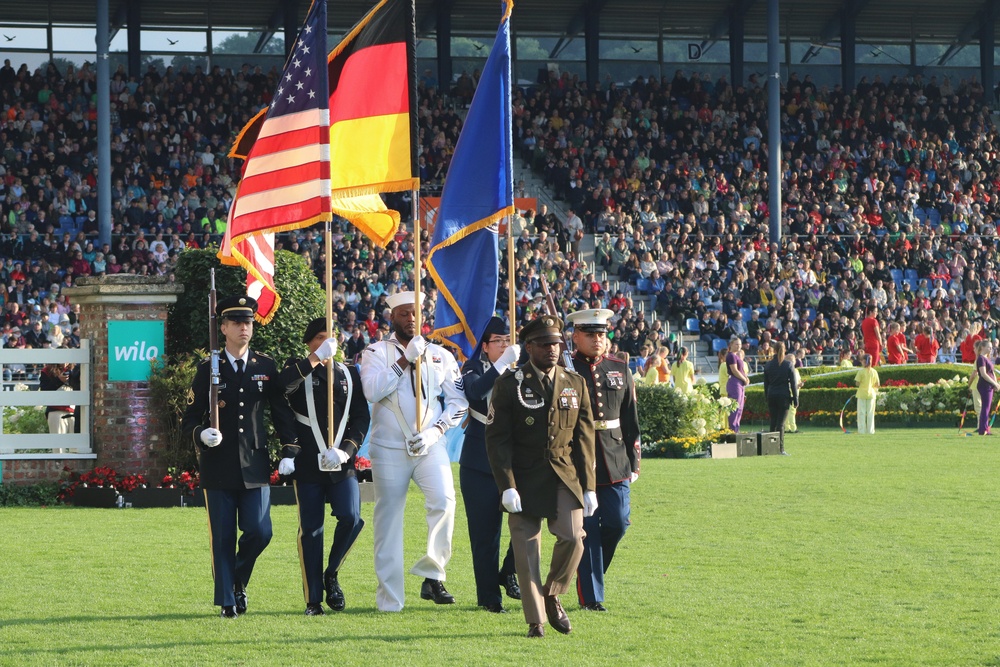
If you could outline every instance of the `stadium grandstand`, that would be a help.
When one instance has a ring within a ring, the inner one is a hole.
[[[542,310],[540,277],[545,276],[563,313],[593,306],[615,310],[612,352],[628,353],[637,372],[659,348],[691,348],[700,373],[715,373],[715,356],[734,335],[748,342],[750,362],[766,360],[778,340],[809,365],[836,362],[863,349],[860,326],[866,304],[877,303],[883,330],[898,322],[911,348],[920,336],[938,341],[937,359],[954,359],[980,324],[994,337],[1000,317],[997,221],[1000,217],[1000,148],[994,112],[995,13],[994,2],[785,1],[775,14],[754,0],[712,0],[696,3],[522,0],[514,9],[514,130],[517,194],[538,201],[512,221],[516,233],[514,281],[502,280],[497,309],[506,310],[508,289],[516,289],[519,323]],[[297,30],[309,3],[220,0],[153,3],[101,0],[107,20],[107,87],[98,84],[95,4],[89,0],[50,0],[7,8],[0,23],[0,339],[6,349],[77,344],[75,307],[59,292],[81,276],[122,273],[170,275],[181,251],[219,243],[240,169],[226,154],[235,135],[275,88],[288,36]],[[496,3],[439,0],[417,3],[421,195],[438,195],[496,23]],[[412,286],[412,234],[402,234],[384,249],[344,232],[335,247],[336,308],[351,351],[386,332],[385,295]],[[767,62],[769,25],[780,34],[781,211],[769,209]],[[299,254],[322,276],[319,233],[304,230],[279,236],[276,246]],[[335,42],[370,6],[351,0],[330,5],[330,42]],[[110,101],[109,164],[100,161],[98,100]],[[434,288],[427,283],[426,323],[433,326]],[[770,218],[780,218],[780,243],[774,244]],[[402,194],[389,203],[411,210]]]

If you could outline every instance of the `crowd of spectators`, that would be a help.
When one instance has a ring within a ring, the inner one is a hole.
[[[956,84],[918,76],[859,82],[855,90],[828,89],[791,74],[782,93],[783,168],[782,244],[769,245],[765,90],[752,78],[745,86],[678,72],[672,79],[638,78],[623,88],[611,83],[593,92],[567,74],[514,92],[515,154],[540,173],[571,214],[555,216],[543,206],[514,218],[516,272],[512,285],[502,260],[498,309],[505,310],[510,288],[515,290],[519,323],[544,310],[546,287],[561,313],[594,306],[614,309],[613,350],[641,358],[677,344],[667,339],[664,319],[685,324],[709,342],[740,336],[762,357],[779,340],[791,351],[830,356],[859,349],[863,305],[874,301],[884,322],[900,322],[910,340],[927,325],[946,351],[961,342],[972,322],[981,321],[992,334],[1000,317],[996,221],[1000,212],[1000,144],[981,88],[974,79]],[[90,67],[15,69],[7,61],[0,69],[0,293],[4,308],[0,332],[6,347],[57,344],[73,339],[74,312],[60,291],[81,276],[121,273],[171,276],[180,251],[219,243],[240,164],[225,155],[233,137],[274,90],[278,73],[246,65],[239,70],[149,69],[139,81],[119,70],[112,75],[112,240],[99,244],[96,192],[96,76]],[[350,353],[388,332],[385,296],[413,285],[413,238],[403,231],[384,249],[346,227],[334,226],[334,300]],[[423,81],[419,93],[419,165],[422,184],[440,187],[462,125],[451,99]],[[326,259],[318,233],[304,230],[279,235],[277,247],[299,253],[321,277]],[[425,272],[425,332],[432,329],[436,290]],[[639,295],[652,297],[658,317],[634,307]],[[584,234],[596,234],[594,260],[581,253]],[[407,214],[410,204],[407,193],[391,196],[389,204]],[[29,337],[40,321],[42,337]]]
[[[655,296],[657,312],[712,341],[740,335],[765,357],[775,342],[783,341],[789,350],[835,359],[840,349],[859,350],[863,305],[875,301],[884,324],[899,322],[911,342],[927,325],[945,350],[953,350],[977,320],[995,337],[1000,311],[997,270],[997,221],[1000,216],[1000,144],[983,89],[974,78],[954,84],[948,79],[896,76],[887,81],[862,79],[853,91],[822,87],[792,72],[782,92],[782,243],[769,245],[765,89],[754,81],[738,86],[678,71],[672,79],[638,78],[627,87],[608,86],[591,93],[566,74],[533,91],[519,91],[514,102],[515,132],[522,160],[536,169],[597,238],[597,264],[613,278],[629,282],[636,292]]]

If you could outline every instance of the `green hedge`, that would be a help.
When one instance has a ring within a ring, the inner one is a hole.
[[[856,388],[820,388],[816,389],[804,388],[799,391],[799,410],[804,411],[833,411],[840,412],[848,398],[856,394]],[[762,386],[752,387],[747,387],[744,408],[744,412],[756,415],[768,415],[768,407]]]
[[[43,484],[26,485],[0,484],[0,507],[14,507],[33,506],[56,505],[57,497],[59,490],[59,485],[54,483],[41,483]]]
[[[880,380],[883,385],[889,380],[897,380],[904,379],[915,385],[930,384],[942,379],[952,380],[956,375],[961,379],[967,379],[973,367],[971,364],[910,364],[908,365],[884,365],[877,368]],[[854,378],[859,368],[850,369],[836,370],[822,374],[813,374],[806,379],[805,387],[813,388],[836,387],[838,382],[854,386]]]

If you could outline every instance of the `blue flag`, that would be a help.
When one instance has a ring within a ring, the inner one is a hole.
[[[472,356],[477,341],[495,311],[499,277],[498,221],[514,212],[511,104],[511,60],[509,20],[512,3],[508,3],[493,46],[483,71],[450,165],[437,215],[427,267],[440,293],[436,310],[434,335],[440,336],[466,359]]]

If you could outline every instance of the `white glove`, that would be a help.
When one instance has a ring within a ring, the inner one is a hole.
[[[212,428],[206,428],[201,432],[200,437],[203,444],[207,447],[215,447],[222,443],[223,436],[219,430]]]
[[[420,356],[421,356],[427,347],[428,343],[422,336],[418,335],[410,340],[405,350],[404,355],[408,362],[412,363]]]
[[[327,448],[323,454],[323,462],[325,467],[336,467],[345,464],[351,458],[345,451],[335,448]]]
[[[630,483],[632,483],[636,482],[639,477],[639,473],[634,471],[631,475],[630,479]]]
[[[502,372],[512,365],[517,363],[520,356],[520,346],[516,344],[513,344],[505,349],[495,364],[496,367]]]
[[[295,472],[295,466],[293,458],[283,458],[279,461],[278,468],[278,473],[283,476],[290,475]]]
[[[502,495],[502,505],[509,513],[520,513],[522,510],[522,506],[520,496],[517,490],[513,488],[509,488],[504,491]]]
[[[428,449],[436,443],[443,435],[440,429],[435,426],[423,430],[408,442],[409,453],[414,456],[418,456],[426,454]]]
[[[593,516],[598,507],[598,502],[596,493],[592,491],[584,492],[583,501],[584,499],[584,517],[589,517]]]
[[[321,362],[325,361],[332,358],[336,355],[338,348],[337,341],[333,336],[324,340],[316,350],[314,353]]]

